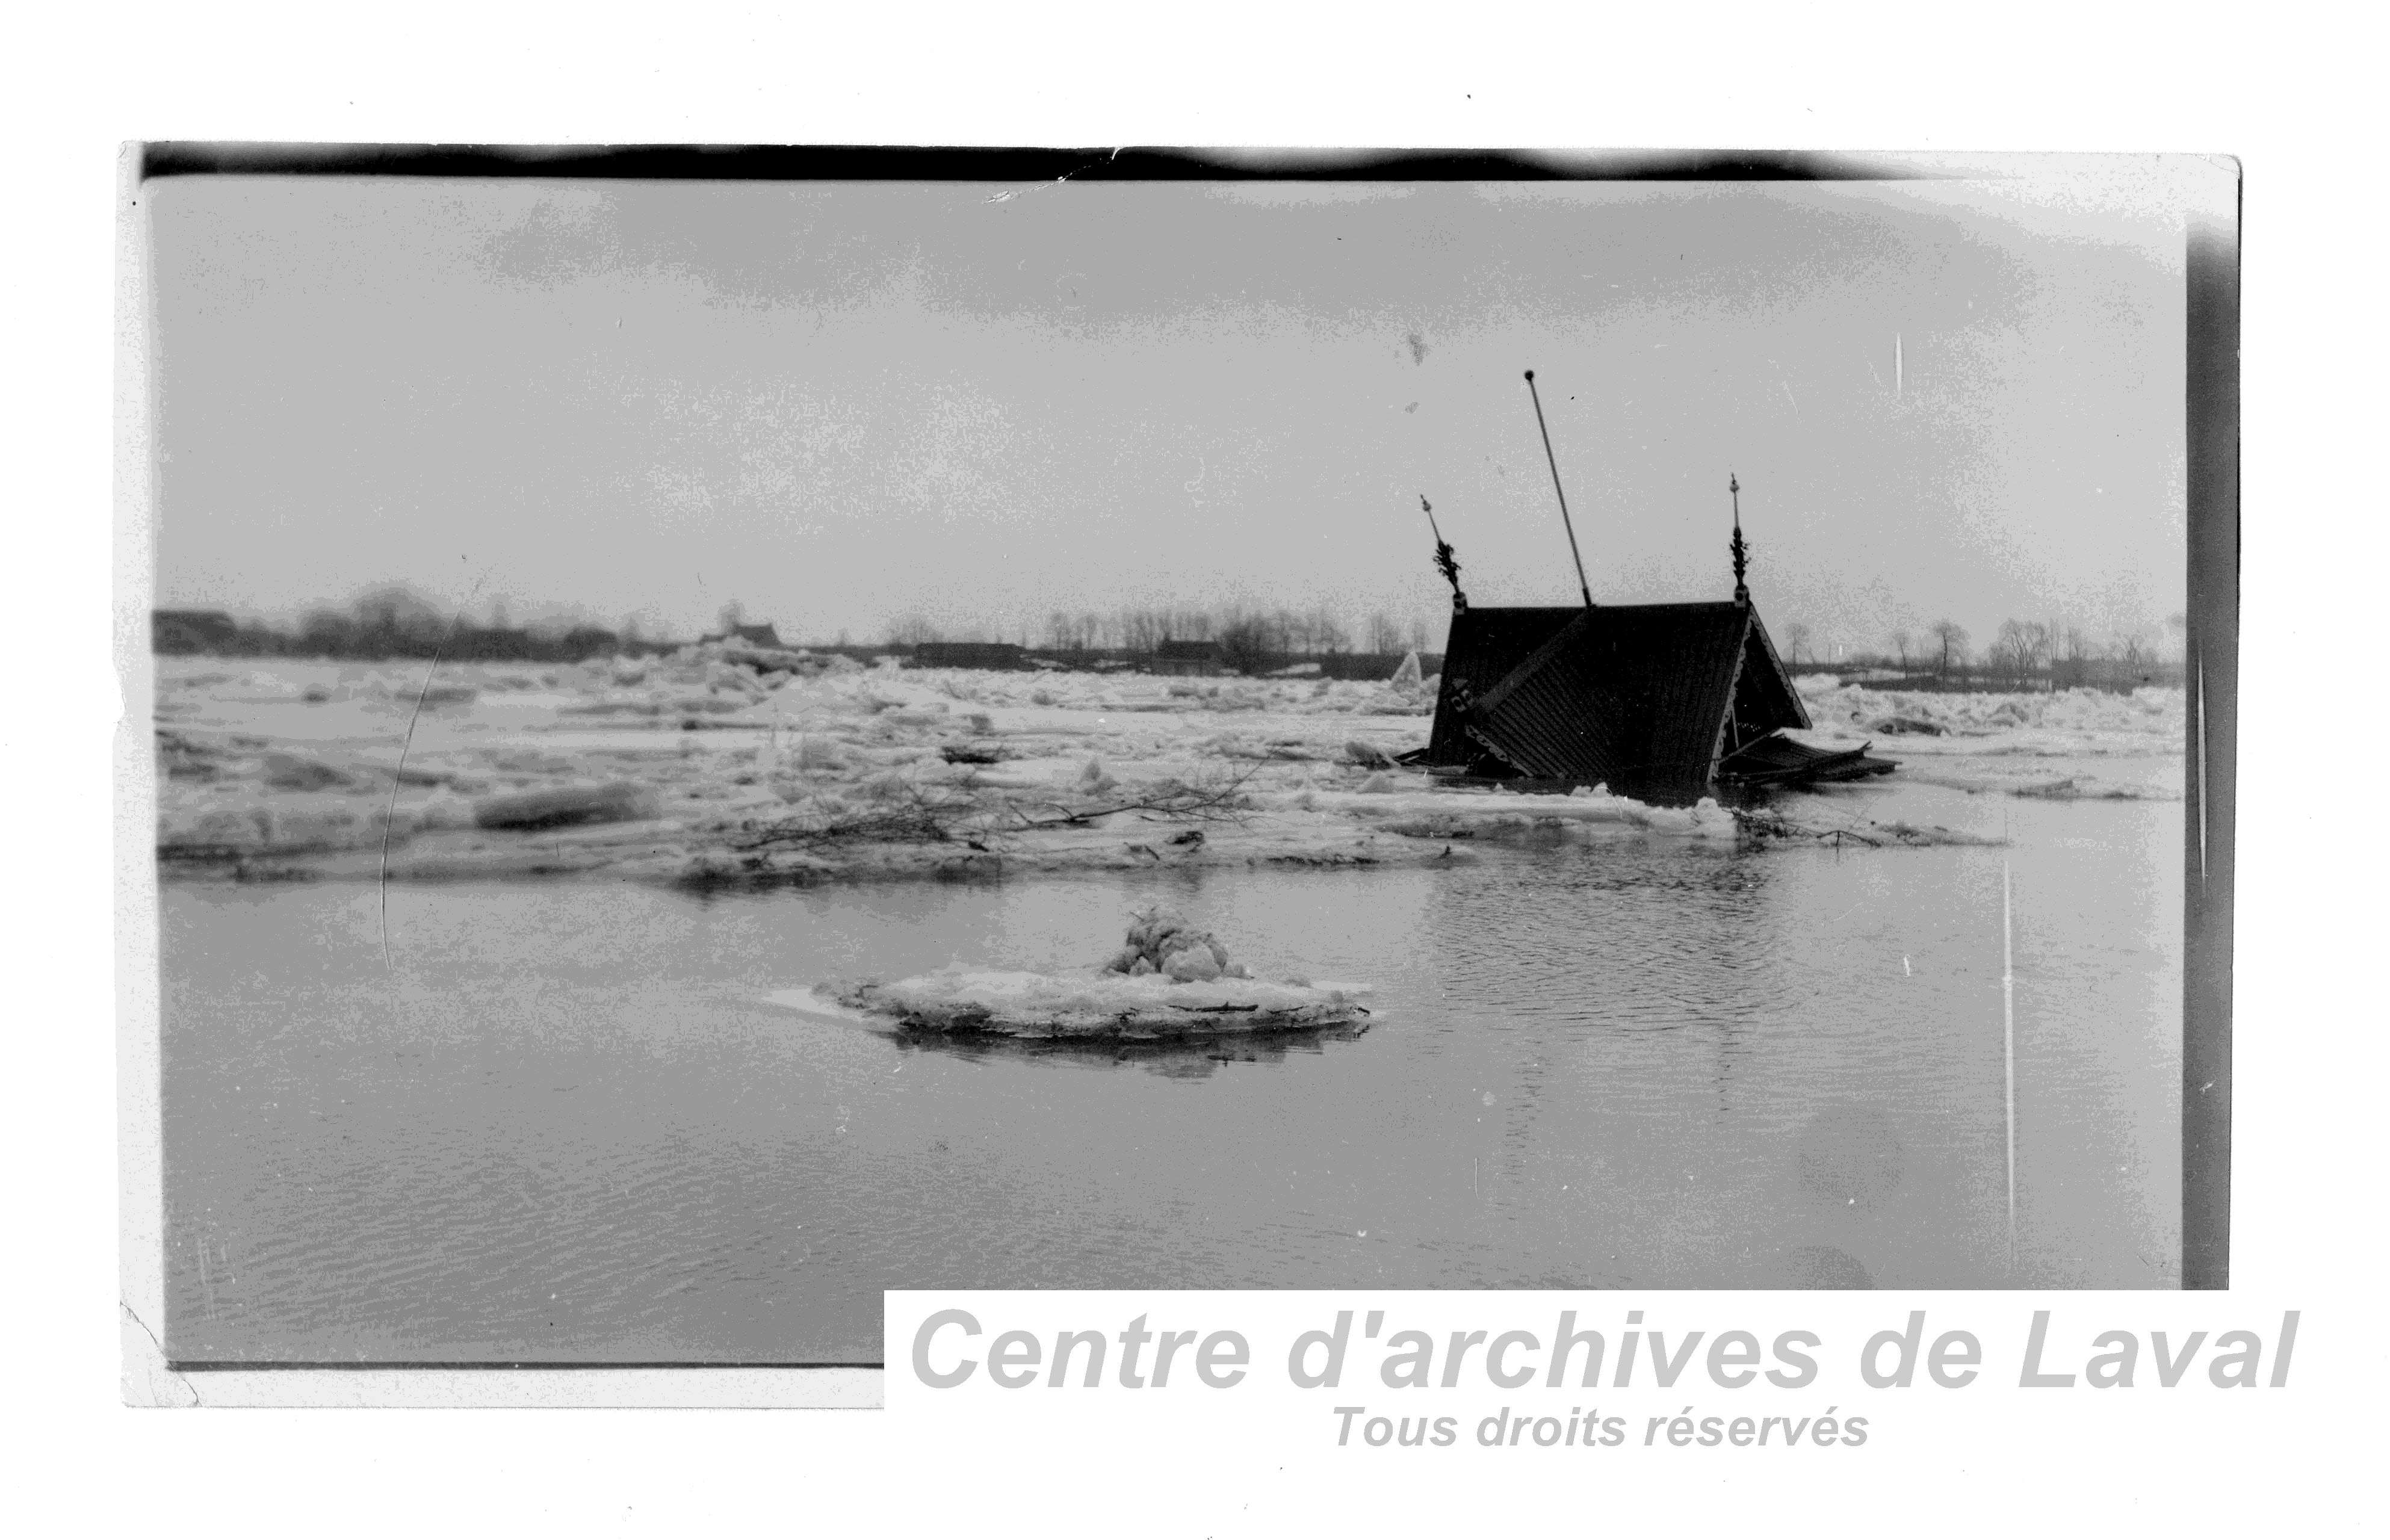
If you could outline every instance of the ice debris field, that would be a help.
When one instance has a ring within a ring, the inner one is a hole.
[[[918,670],[836,656],[703,643],[668,656],[547,667],[156,659],[158,853],[167,873],[251,879],[509,877],[591,872],[693,883],[772,883],[1215,866],[1410,866],[1493,858],[1537,839],[1826,841],[1870,846],[1997,842],[1998,800],[2178,801],[2182,795],[2183,691],[1894,694],[1813,675],[1800,682],[1820,747],[1871,743],[1902,769],[1868,783],[1778,795],[1757,809],[1651,807],[1591,788],[1565,796],[1441,788],[1394,757],[1425,744],[1438,683],[1408,670],[1389,682]]]

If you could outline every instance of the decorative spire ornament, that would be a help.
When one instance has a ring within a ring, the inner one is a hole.
[[[1432,506],[1422,494],[1420,499],[1423,511],[1427,514],[1435,541],[1435,566],[1454,590],[1454,610],[1457,614],[1467,610],[1467,601],[1458,583],[1459,567],[1452,546],[1443,539],[1433,517]]]
[[[1739,506],[1739,483],[1731,470],[1729,480],[1730,497],[1733,501],[1733,532],[1729,548],[1735,580],[1734,599],[1737,604],[1749,605],[1749,595],[1745,581],[1749,550],[1740,527]]]

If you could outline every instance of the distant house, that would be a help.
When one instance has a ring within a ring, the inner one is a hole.
[[[910,661],[914,667],[997,670],[1021,670],[1030,667],[1024,648],[1017,644],[980,642],[924,642],[914,647]]]
[[[578,660],[611,654],[620,648],[621,639],[616,633],[603,627],[583,626],[569,630],[561,640],[566,655]]]
[[[1223,648],[1217,641],[1165,640],[1157,644],[1151,661],[1152,672],[1168,674],[1210,676],[1219,674],[1223,666]]]
[[[197,654],[225,651],[237,641],[239,626],[228,613],[216,610],[153,610],[153,652],[160,654]]]
[[[741,624],[731,626],[726,632],[700,638],[706,642],[735,641],[752,647],[780,649],[786,646],[777,635],[775,625],[771,622],[759,624]]]
[[[490,661],[529,661],[538,658],[542,651],[528,630],[520,628],[495,627],[459,628],[448,640],[445,650],[454,658]]]

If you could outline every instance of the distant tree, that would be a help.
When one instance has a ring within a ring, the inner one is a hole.
[[[331,650],[344,647],[356,632],[356,623],[351,615],[335,610],[320,608],[307,612],[301,621],[300,635],[312,649]]]
[[[567,629],[553,641],[556,654],[575,661],[606,656],[619,650],[621,638],[615,631],[593,625],[577,625]]]
[[[1890,636],[1900,667],[1905,673],[1908,664],[1908,652],[1912,640],[1910,634],[1905,629],[1895,629]]]
[[[1271,612],[1266,623],[1266,634],[1269,652],[1279,659],[1293,655],[1303,636],[1302,618],[1290,609],[1282,607]]]
[[[1394,621],[1383,610],[1371,611],[1365,623],[1368,651],[1382,655],[1395,652],[1401,648],[1401,633]]]
[[[1414,616],[1409,622],[1408,637],[1411,649],[1423,651],[1428,648],[1431,633],[1429,622],[1423,617]]]
[[[370,589],[353,602],[352,611],[355,619],[358,644],[367,648],[394,653],[426,650],[440,645],[449,629],[449,617],[422,596],[399,584]]]
[[[1219,637],[1223,664],[1239,673],[1249,674],[1260,672],[1273,660],[1273,627],[1267,619],[1257,616],[1240,616],[1220,627]]]
[[[2054,632],[2051,647],[2051,670],[2054,683],[2062,675],[2068,685],[2081,685],[2088,679],[2088,661],[2095,648],[2081,627],[2071,624]]]
[[[1956,667],[1963,667],[1968,658],[1969,635],[1966,629],[1945,618],[1934,622],[1927,631],[1937,650],[1937,673],[1947,675]]]
[[[1985,653],[1986,665],[1995,675],[2013,679],[2022,672],[2024,643],[2019,623],[2011,618],[2003,622]]]
[[[1805,622],[1794,621],[1784,627],[1786,661],[1796,664],[1803,661],[1810,647],[1811,634],[1809,626]]]
[[[926,642],[933,642],[943,639],[939,629],[919,612],[908,612],[897,617],[889,623],[887,634],[888,645],[899,648],[912,648]]]
[[[2046,622],[2019,621],[2011,619],[2003,622],[1990,650],[1989,661],[1996,671],[2017,682],[2021,683],[2037,672],[2049,656],[2050,628]]]

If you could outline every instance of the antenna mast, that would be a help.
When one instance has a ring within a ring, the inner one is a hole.
[[[1589,610],[1594,607],[1586,580],[1582,561],[1566,507],[1564,495],[1540,404],[1539,395],[1536,391],[1534,371],[1530,369],[1523,374],[1529,386],[1553,480],[1580,584],[1580,589],[1586,607]]]

